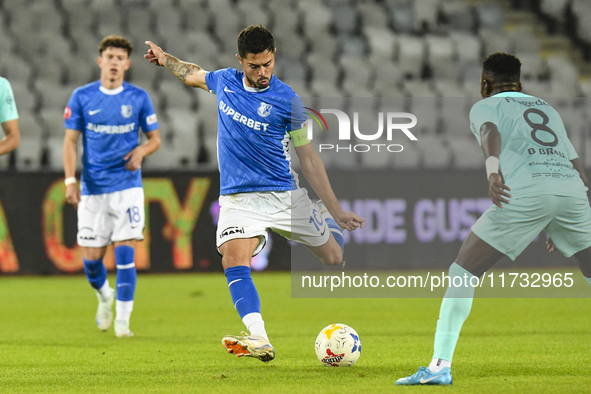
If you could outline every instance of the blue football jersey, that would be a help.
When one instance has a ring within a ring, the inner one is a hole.
[[[288,145],[291,138],[290,132],[304,127],[307,119],[302,102],[292,89],[273,75],[268,86],[265,90],[246,86],[244,82],[244,73],[230,68],[207,73],[206,78],[208,89],[217,95],[218,107],[218,155],[220,175],[220,194],[261,191],[285,191],[298,189],[297,175],[291,166],[291,156]]]
[[[65,127],[82,132],[83,148],[82,162],[83,166],[81,180],[83,195],[91,195],[109,193],[142,186],[140,170],[132,171],[125,169],[126,162],[123,158],[139,145],[139,129],[147,133],[159,128],[153,105],[146,91],[126,82],[119,88],[111,90],[105,88],[97,81],[74,90],[64,113]]]

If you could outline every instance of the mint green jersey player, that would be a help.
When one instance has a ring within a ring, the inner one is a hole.
[[[515,91],[509,91],[490,96],[475,104],[470,113],[471,129],[481,145],[482,126],[486,123],[494,124],[500,135],[499,169],[510,192],[511,198],[500,206],[494,205],[485,212],[472,227],[472,232],[497,250],[514,260],[543,229],[548,233],[559,250],[567,257],[591,245],[591,212],[586,194],[587,188],[572,161],[579,157],[567,136],[560,114],[544,100]]]
[[[499,159],[499,168],[505,180],[505,184],[511,189],[512,198],[549,194],[564,196],[581,196],[588,190],[571,161],[579,157],[567,136],[563,122],[558,112],[544,100],[518,92],[512,91],[497,94],[475,104],[470,113],[471,130],[481,145],[481,126],[487,122],[496,124],[501,137],[501,151]]]
[[[422,367],[414,374],[397,380],[396,385],[450,385],[453,381],[451,373],[452,360],[462,327],[470,313],[478,280],[504,256],[514,259],[544,230],[548,235],[547,246],[549,253],[559,250],[565,257],[574,257],[586,281],[591,285],[591,209],[586,191],[588,182],[585,170],[568,138],[560,115],[544,100],[521,93],[521,62],[516,56],[505,53],[493,53],[484,60],[480,82],[480,92],[484,99],[473,106],[470,115],[471,128],[485,154],[489,196],[494,204],[474,223],[449,270],[450,281],[440,309],[431,362],[427,368]]]
[[[0,77],[0,124],[11,120],[18,119],[18,114],[11,85],[7,79]]]
[[[12,89],[8,80],[4,78],[0,77],[0,124],[5,135],[5,137],[0,137],[0,156],[7,154],[18,147],[20,139],[20,134],[18,120],[18,114]]]

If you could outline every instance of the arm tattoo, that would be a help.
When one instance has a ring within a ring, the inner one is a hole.
[[[178,78],[185,83],[188,75],[195,74],[202,69],[199,66],[194,64],[181,61],[177,58],[171,55],[166,54],[166,61],[165,66]]]

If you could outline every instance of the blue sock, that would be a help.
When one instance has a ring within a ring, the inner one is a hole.
[[[117,301],[133,301],[137,278],[134,260],[134,248],[126,245],[115,247],[115,257],[117,269]]]
[[[341,247],[344,254],[344,239],[342,231],[340,227],[333,218],[330,217],[325,219],[326,222],[329,228],[335,239]]]
[[[107,277],[107,271],[102,258],[95,260],[88,260],[83,258],[84,266],[84,270],[88,280],[92,287],[97,290],[101,289],[105,282]]]
[[[225,270],[225,274],[227,278],[228,285],[234,305],[241,318],[251,313],[260,313],[260,302],[258,294],[251,277],[251,268],[244,266],[237,266],[235,267],[231,267]]]

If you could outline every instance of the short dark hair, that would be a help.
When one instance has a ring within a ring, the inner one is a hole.
[[[99,52],[100,54],[109,47],[122,48],[127,50],[128,56],[130,56],[133,48],[129,41],[125,38],[121,36],[117,35],[111,35],[104,37],[99,46]]]
[[[492,54],[485,59],[483,63],[483,74],[491,76],[498,82],[520,82],[521,62],[517,57],[511,54],[497,52],[497,53]]]
[[[238,44],[238,53],[241,58],[245,58],[248,53],[257,54],[266,51],[275,52],[274,38],[271,32],[262,25],[251,25],[240,32],[237,42]]]

